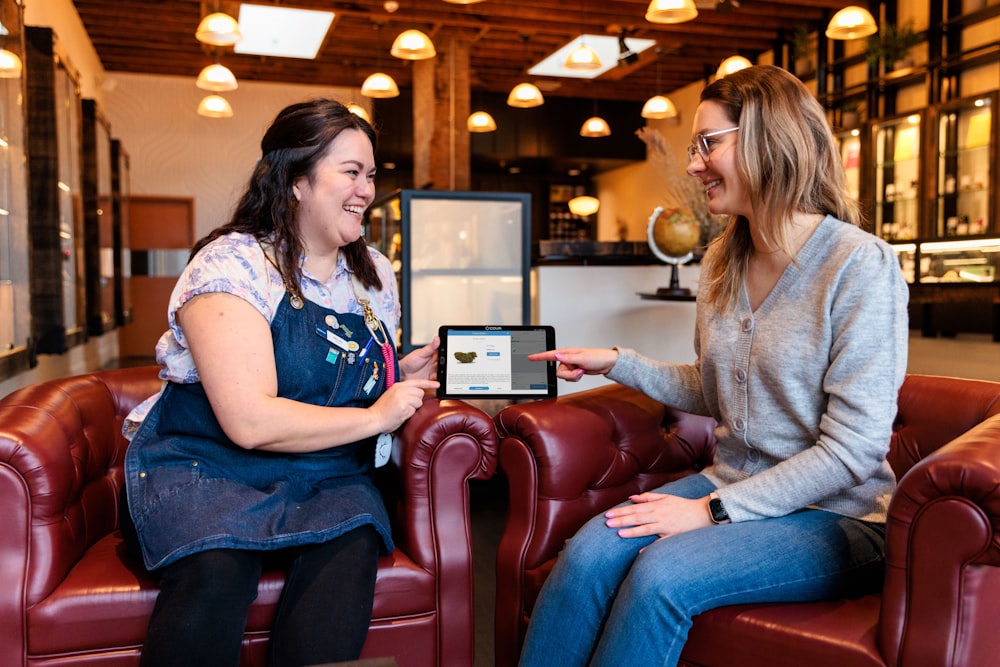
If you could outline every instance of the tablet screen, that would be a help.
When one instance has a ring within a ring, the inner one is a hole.
[[[556,397],[555,362],[537,362],[528,360],[528,354],[555,349],[555,334],[552,326],[532,326],[481,325],[477,326],[442,326],[439,330],[440,344],[438,364],[439,398],[511,398],[515,399]]]

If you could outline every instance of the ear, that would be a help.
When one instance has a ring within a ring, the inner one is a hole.
[[[301,195],[302,197],[301,191],[299,185],[300,179],[296,179],[293,183],[292,188],[294,197],[297,201],[301,201]]]

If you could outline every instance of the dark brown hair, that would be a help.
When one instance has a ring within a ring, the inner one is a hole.
[[[361,130],[369,137],[374,151],[377,135],[370,124],[337,101],[326,99],[315,99],[287,106],[279,113],[261,140],[261,158],[257,163],[229,222],[217,228],[196,243],[191,252],[191,257],[211,241],[232,232],[250,233],[260,242],[265,251],[274,255],[273,260],[287,288],[300,295],[301,271],[299,263],[304,247],[295,219],[297,201],[293,193],[293,184],[301,177],[311,178],[316,164],[322,158],[330,144],[345,130]],[[363,237],[341,248],[349,267],[367,288],[381,290],[382,284]]]

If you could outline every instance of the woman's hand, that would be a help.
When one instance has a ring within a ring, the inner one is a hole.
[[[594,348],[564,348],[530,355],[527,358],[532,361],[558,361],[557,376],[568,381],[577,381],[584,375],[604,375],[612,369],[618,358],[618,351],[614,349]]]
[[[623,538],[640,537],[655,535],[661,539],[693,530],[713,525],[708,506],[709,496],[697,499],[689,499],[671,495],[649,492],[631,496],[632,505],[614,508],[606,513],[606,525],[611,528],[618,528],[618,535]]]
[[[390,433],[398,428],[417,411],[423,402],[425,390],[438,388],[439,382],[423,379],[408,379],[395,383],[387,389],[369,409],[374,416],[378,431],[384,433]]]
[[[436,335],[431,342],[427,345],[412,351],[399,361],[400,371],[402,380],[415,379],[437,380],[437,364],[438,358],[437,351],[440,345],[440,338]]]

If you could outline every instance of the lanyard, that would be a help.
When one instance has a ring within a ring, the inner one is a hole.
[[[374,340],[380,347],[385,364],[385,381],[387,389],[395,382],[395,367],[393,346],[380,320],[376,315],[370,304],[370,300],[366,298],[369,294],[367,289],[362,285],[355,274],[351,271],[351,278],[356,297],[362,309],[364,321]]]

